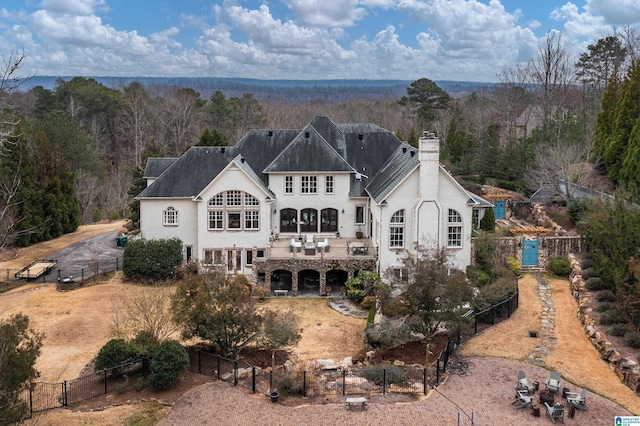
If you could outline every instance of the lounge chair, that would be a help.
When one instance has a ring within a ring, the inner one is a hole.
[[[529,385],[528,381],[525,374],[523,370],[519,370],[518,373],[518,379],[516,388],[516,392],[521,391],[528,393],[530,392],[534,392],[535,390],[535,386],[533,385]]]
[[[560,373],[556,371],[551,373],[545,384],[546,385],[546,389],[551,391],[555,393],[556,392],[560,389],[561,377]]]
[[[322,241],[319,241],[317,245],[320,251],[329,252],[330,248],[329,242],[328,238],[326,238]]]
[[[532,397],[528,395],[526,391],[519,390],[521,391],[516,390],[515,400],[512,403],[512,405],[517,404],[516,409],[519,409],[527,407],[532,405]]]
[[[575,408],[583,411],[587,411],[586,400],[586,389],[583,388],[580,393],[570,392],[567,393],[567,403],[571,406]]]
[[[555,424],[556,420],[560,420],[564,425],[564,410],[565,408],[563,404],[556,403],[554,406],[550,406],[547,402],[544,402],[547,412],[551,419],[554,424]]]

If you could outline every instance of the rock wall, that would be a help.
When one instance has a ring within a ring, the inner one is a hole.
[[[593,345],[598,351],[603,359],[607,361],[612,369],[619,378],[636,393],[640,393],[640,367],[636,361],[622,357],[607,338],[606,334],[599,330],[595,319],[592,313],[591,303],[593,295],[585,287],[580,263],[573,255],[569,255],[572,271],[569,279],[572,293],[578,304],[578,316],[588,337]]]

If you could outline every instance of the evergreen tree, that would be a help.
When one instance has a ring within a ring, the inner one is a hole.
[[[607,169],[607,174],[614,183],[620,183],[620,174],[623,161],[627,154],[628,143],[634,126],[640,114],[640,64],[636,63],[630,68],[622,88],[620,100],[616,106],[614,126],[611,134],[607,137],[604,152],[604,162]]]
[[[610,78],[603,97],[601,110],[596,119],[593,145],[591,155],[591,161],[600,164],[603,160],[604,151],[606,144],[607,137],[612,133],[614,127],[616,106],[620,97],[621,83],[616,71]]]
[[[222,133],[217,130],[212,130],[208,128],[205,128],[199,139],[197,146],[229,146],[226,137]]]

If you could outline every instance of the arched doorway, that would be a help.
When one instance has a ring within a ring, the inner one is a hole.
[[[280,232],[298,233],[297,224],[297,210],[290,208],[285,208],[280,211]]]
[[[318,228],[317,225],[317,209],[307,208],[302,210],[301,211],[301,215],[300,219],[301,223],[301,232],[307,232],[316,233]]]
[[[298,295],[318,295],[320,290],[320,275],[318,271],[306,269],[299,272],[298,277]]]
[[[326,276],[326,285],[331,287],[333,293],[335,294],[340,291],[341,287],[343,287],[348,279],[349,275],[347,271],[334,269],[327,271]]]
[[[338,210],[331,208],[327,208],[322,210],[321,211],[321,232],[334,232],[338,231]]]
[[[271,273],[271,290],[287,290],[292,293],[292,273],[287,270],[276,270]]]

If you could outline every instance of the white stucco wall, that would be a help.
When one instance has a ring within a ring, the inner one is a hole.
[[[198,231],[194,218],[196,217],[196,204],[190,199],[143,199],[140,204],[140,223],[141,237],[147,239],[157,239],[178,238],[183,242],[183,246],[196,244]],[[163,220],[163,211],[172,206],[178,213],[178,225],[164,225]]]

